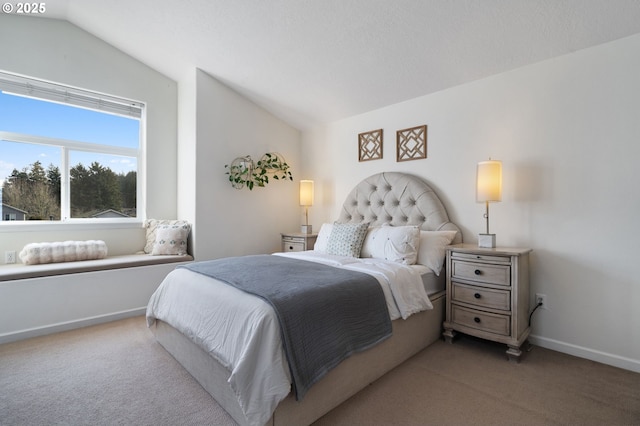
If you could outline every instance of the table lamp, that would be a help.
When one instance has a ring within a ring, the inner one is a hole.
[[[477,166],[476,193],[477,202],[484,202],[486,206],[486,211],[484,215],[486,222],[486,233],[480,233],[478,239],[478,246],[486,248],[496,248],[496,235],[489,232],[489,202],[500,202],[502,193],[502,165],[501,161],[488,159],[490,160],[479,162]]]
[[[309,225],[308,220],[308,207],[313,206],[314,192],[314,182],[311,180],[300,180],[300,206],[305,206],[305,224],[301,226],[301,232],[305,234],[312,234],[312,225]]]

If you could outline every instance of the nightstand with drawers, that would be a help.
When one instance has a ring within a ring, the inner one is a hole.
[[[469,244],[460,244],[447,247],[447,275],[446,320],[443,325],[445,340],[450,343],[458,332],[506,344],[508,346],[507,355],[511,361],[518,361],[522,353],[520,348],[529,336],[528,312],[529,308],[529,282],[528,259],[531,249],[521,248],[482,248]]]
[[[315,242],[317,238],[317,233],[312,234],[296,233],[281,233],[282,241],[282,252],[295,252],[299,251],[312,250],[314,247]]]

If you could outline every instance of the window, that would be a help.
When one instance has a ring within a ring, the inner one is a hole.
[[[0,72],[0,185],[3,207],[22,213],[23,220],[66,221],[90,221],[135,219],[143,208],[141,197],[141,169],[144,105],[140,103],[13,75]]]

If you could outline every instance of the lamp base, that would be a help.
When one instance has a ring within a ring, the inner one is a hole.
[[[306,234],[312,234],[312,225],[301,225],[301,233]]]
[[[479,234],[478,239],[478,247],[485,248],[495,248],[496,246],[496,234]]]

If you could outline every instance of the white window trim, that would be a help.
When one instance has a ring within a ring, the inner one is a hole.
[[[14,95],[81,107],[83,108],[142,119],[144,111],[144,103],[90,91],[15,74],[8,73],[0,71],[0,90]]]
[[[142,227],[143,221],[141,218],[125,218],[121,219],[95,219],[89,220],[77,219],[72,222],[52,221],[0,221],[0,233],[7,233],[42,232],[57,231],[75,231],[94,230],[98,229],[102,230],[119,229],[138,229]]]

